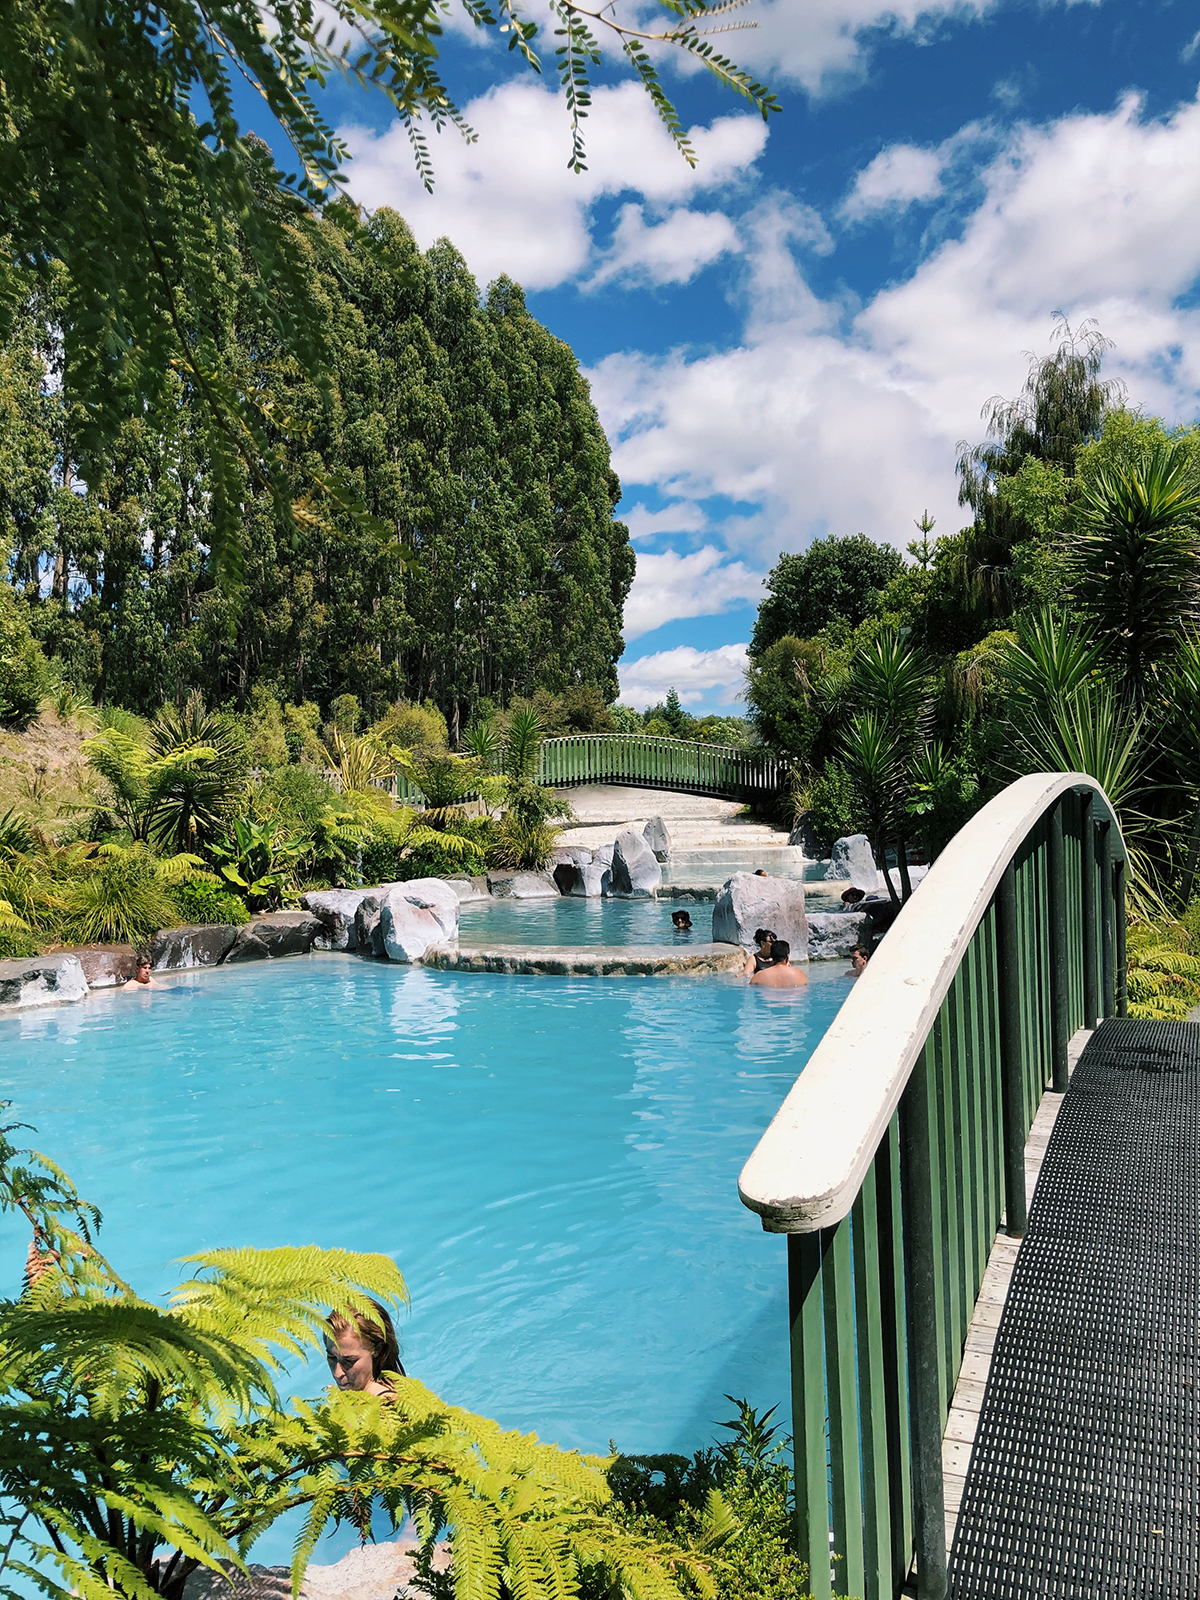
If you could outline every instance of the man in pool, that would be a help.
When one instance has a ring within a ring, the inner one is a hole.
[[[672,921],[675,932],[681,934],[691,933],[693,926],[690,914],[686,911],[678,910],[672,913]]]
[[[773,942],[771,964],[754,973],[750,980],[751,985],[780,988],[795,988],[806,986],[808,982],[806,974],[790,965],[790,943],[776,938]]]
[[[151,976],[151,964],[148,956],[139,956],[136,961],[134,976],[124,984],[119,987],[124,990],[142,990],[157,986]]]

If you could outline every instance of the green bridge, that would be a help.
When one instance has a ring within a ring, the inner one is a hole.
[[[1200,1586],[1200,1025],[1128,1020],[1125,991],[1125,843],[1105,792],[1082,774],[1035,774],[1015,782],[971,820],[945,849],[881,943],[741,1173],[739,1193],[767,1230],[786,1234],[798,1538],[815,1600],[844,1595],[870,1600],[1196,1600]]]
[[[789,765],[766,752],[662,737],[618,734],[578,734],[546,739],[542,745],[538,781],[556,787],[604,784],[676,791],[752,803],[770,801],[787,784]]]

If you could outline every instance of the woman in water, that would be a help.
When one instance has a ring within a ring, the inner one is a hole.
[[[332,1376],[340,1389],[389,1396],[393,1394],[392,1386],[383,1380],[382,1374],[406,1375],[400,1359],[397,1336],[389,1314],[382,1305],[372,1299],[373,1318],[359,1312],[333,1313],[327,1320],[331,1335],[326,1340],[326,1352]]]
[[[759,928],[753,936],[758,950],[747,959],[743,974],[749,978],[773,964],[772,951],[776,935],[773,931]]]

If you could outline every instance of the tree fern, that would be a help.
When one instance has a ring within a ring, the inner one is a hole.
[[[718,1498],[705,1509],[702,1537],[685,1547],[631,1528],[616,1512],[605,1461],[562,1450],[446,1403],[414,1379],[393,1375],[386,1397],[333,1389],[285,1408],[273,1383],[284,1357],[322,1351],[330,1308],[368,1310],[371,1296],[398,1306],[408,1299],[403,1278],[390,1257],[308,1247],[212,1250],[185,1259],[192,1272],[164,1307],[138,1297],[95,1247],[99,1216],[52,1161],[11,1143],[15,1125],[0,1129],[0,1211],[20,1213],[34,1240],[24,1293],[0,1310],[0,1596],[31,1585],[50,1600],[180,1600],[188,1576],[200,1566],[242,1569],[259,1535],[287,1511],[306,1511],[291,1567],[296,1595],[306,1566],[329,1523],[349,1522],[369,1538],[373,1510],[417,1524],[426,1572],[438,1541],[450,1545],[450,1571],[439,1583],[458,1600],[577,1600],[584,1592],[654,1600],[713,1594],[713,1565],[732,1525]]]

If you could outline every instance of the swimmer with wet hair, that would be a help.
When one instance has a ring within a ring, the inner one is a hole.
[[[799,988],[807,985],[808,979],[806,974],[790,965],[790,944],[786,941],[775,939],[772,946],[773,961],[750,978],[751,986],[779,988]]]
[[[391,1318],[384,1307],[372,1298],[373,1317],[354,1311],[331,1314],[326,1320],[331,1333],[326,1339],[326,1353],[332,1376],[340,1389],[358,1391],[376,1395],[392,1395],[392,1385],[384,1381],[383,1374],[407,1375],[400,1359],[397,1336]]]
[[[755,931],[754,940],[757,950],[747,958],[744,970],[744,976],[751,977],[773,964],[773,948],[776,936],[772,930],[761,928]]]

